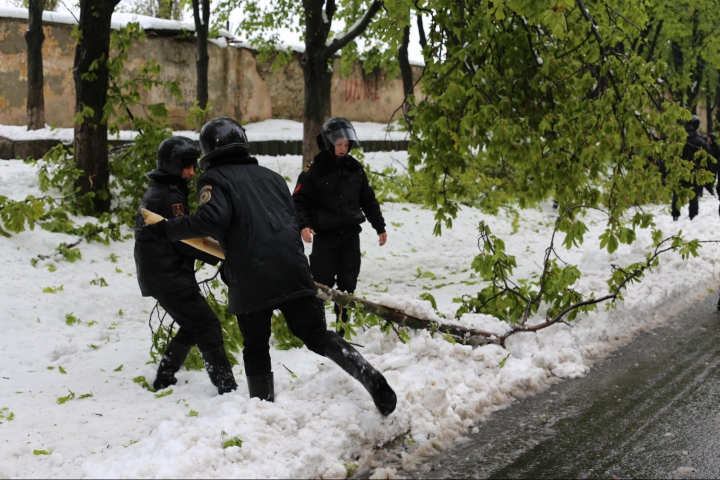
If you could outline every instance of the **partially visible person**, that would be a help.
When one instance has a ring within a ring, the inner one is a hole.
[[[159,365],[153,387],[157,390],[176,384],[175,373],[180,369],[192,346],[197,345],[201,352],[211,381],[221,394],[235,390],[237,386],[224,347],[220,322],[201,293],[195,277],[194,264],[196,259],[215,265],[218,259],[181,242],[155,238],[145,230],[145,223],[139,209],[145,208],[167,218],[181,217],[189,213],[188,202],[189,189],[188,184],[193,177],[200,151],[196,143],[186,137],[176,136],[162,141],[157,152],[157,169],[147,175],[153,182],[144,194],[136,217],[134,253],[138,280],[142,295],[154,297],[180,327],[176,334],[169,342]]]
[[[720,171],[720,147],[717,142],[717,136],[713,131],[707,134],[706,140],[708,147],[709,158],[708,159],[708,163],[714,176],[713,182],[710,182],[706,187],[710,186],[710,193],[714,195],[713,184],[717,178]],[[717,187],[720,191],[720,182]],[[718,193],[718,198],[720,198],[720,193]]]
[[[701,150],[708,151],[708,145],[701,137],[698,132],[700,124],[700,119],[697,115],[693,115],[691,119],[685,123],[685,129],[688,135],[681,156],[683,160],[689,161],[694,163],[696,169],[702,168],[694,155]],[[691,220],[699,213],[699,198],[702,194],[703,186],[698,184],[694,181],[687,181],[683,180],[680,184],[680,188],[692,188],[694,192],[694,196],[689,200],[689,216]],[[673,220],[678,221],[680,214],[678,206],[677,207],[678,197],[677,192],[673,191],[671,210]]]
[[[396,408],[396,395],[383,376],[337,333],[327,330],[323,313],[316,299],[317,291],[308,265],[295,216],[293,201],[283,177],[261,165],[251,156],[244,130],[234,119],[216,117],[201,129],[200,143],[204,156],[200,163],[203,173],[198,180],[198,212],[145,227],[155,238],[177,240],[209,236],[218,240],[225,256],[224,276],[228,286],[229,308],[236,315],[244,340],[243,356],[250,397],[274,401],[274,386],[269,343],[273,310],[278,308],[282,312],[292,333],[303,341],[310,350],[331,360],[360,382],[369,393],[381,414],[388,415]]]
[[[317,139],[320,153],[315,156],[313,162],[305,167],[299,177],[293,195],[298,223],[303,241],[313,243],[310,264],[315,281],[332,288],[336,283],[338,289],[352,294],[356,288],[361,265],[360,233],[362,229],[360,225],[368,219],[378,235],[378,244],[383,247],[387,240],[385,222],[378,202],[362,165],[348,153],[359,144],[355,130],[351,123],[343,118],[335,117],[327,121]],[[335,304],[336,323],[348,322],[349,318],[347,310]]]

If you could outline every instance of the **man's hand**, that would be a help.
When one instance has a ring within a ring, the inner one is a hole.
[[[313,236],[317,234],[316,233],[313,229],[307,227],[303,229],[302,228],[301,234],[302,240],[307,243],[312,243],[313,241]]]
[[[143,228],[143,232],[147,232],[149,234],[154,238],[159,241],[166,241],[168,240],[166,232],[167,223],[168,222],[164,220],[159,222],[152,225],[146,224]]]
[[[387,234],[385,231],[384,233],[378,234],[379,240],[379,246],[384,246],[387,240]]]

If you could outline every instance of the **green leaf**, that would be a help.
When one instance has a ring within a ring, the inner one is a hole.
[[[57,399],[57,403],[59,404],[63,404],[69,401],[70,400],[75,398],[75,393],[69,390],[69,395],[64,397],[58,397]]]
[[[140,376],[133,378],[133,382],[138,384],[145,389],[149,391],[154,392],[154,390],[148,383],[144,376]]]
[[[173,389],[169,389],[164,392],[156,394],[155,393],[155,398],[160,398],[168,396],[172,394],[173,393]]]
[[[73,313],[69,313],[65,315],[66,323],[66,324],[70,326],[79,323],[81,323],[81,320],[73,315]]]
[[[63,374],[67,374],[67,373],[63,367],[61,366],[58,367],[60,373]]]
[[[40,450],[35,449],[34,451],[33,449],[33,455],[37,456],[40,455],[51,455],[52,453],[52,451]]]
[[[42,291],[43,293],[47,293],[54,294],[60,291],[63,291],[63,285],[58,286],[60,287],[45,287]]]
[[[187,416],[190,417],[196,417],[198,416],[198,412],[194,410],[190,410],[190,411]]]
[[[123,366],[122,363],[120,366],[115,369],[112,370],[115,372],[120,372],[122,370]]]
[[[242,447],[243,441],[237,437],[234,437],[224,442],[223,443],[223,449],[225,449],[229,447]],[[197,415],[197,411],[196,413],[195,417]]]

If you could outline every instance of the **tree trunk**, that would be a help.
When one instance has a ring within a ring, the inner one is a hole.
[[[303,120],[303,165],[313,161],[314,156],[318,151],[316,138],[321,133],[323,124],[331,116],[331,91],[332,73],[327,65],[327,60],[323,59],[310,60],[307,51],[302,60],[305,86]]]
[[[93,192],[96,196],[87,204],[80,206],[88,213],[100,213],[109,211],[110,199],[108,191],[108,152],[107,123],[102,120],[109,82],[106,61],[109,55],[109,49],[112,13],[119,0],[80,0],[80,17],[78,26],[81,36],[76,48],[73,73],[75,82],[76,94],[75,112],[78,117],[85,114],[83,120],[75,123],[75,136],[74,147],[77,166],[85,172],[76,182],[80,195]],[[91,66],[96,60],[100,60],[94,72],[89,72]]]
[[[332,71],[328,68],[328,64],[336,53],[364,32],[371,20],[383,6],[381,0],[374,1],[359,21],[354,24],[349,31],[337,36],[328,43],[328,37],[336,7],[334,0],[303,0],[305,23],[305,52],[301,60],[305,86],[303,120],[304,124],[303,135],[303,165],[311,162],[317,150],[316,136],[320,133],[325,120],[331,115],[331,97]]]
[[[326,56],[326,44],[335,10],[334,0],[329,0],[324,12],[325,0],[303,0],[306,21],[305,52],[301,60],[304,77],[303,143],[303,165],[312,162],[315,155],[318,151],[316,136],[321,133],[323,124],[331,115],[331,91],[332,73],[328,67],[328,63],[332,55]]]
[[[407,113],[408,106],[407,101],[408,96],[413,93],[413,78],[411,64],[410,66],[408,55],[408,49],[410,33],[410,27],[406,26],[403,31],[402,43],[399,49],[398,56],[399,65],[403,84],[404,99],[403,110],[406,115]]]
[[[197,101],[201,109],[207,108],[208,98],[208,65],[209,61],[208,50],[208,24],[210,15],[209,10],[209,0],[192,0],[195,25],[198,45],[198,49],[196,61],[197,89]]]
[[[29,0],[29,17],[28,28],[24,35],[28,47],[27,54],[27,81],[28,85],[27,104],[27,120],[28,130],[36,130],[45,127],[44,97],[43,88],[44,84],[42,50],[42,46],[45,38],[42,26],[42,14],[45,2],[44,0]]]

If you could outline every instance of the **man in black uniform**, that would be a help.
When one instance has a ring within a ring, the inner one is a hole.
[[[688,136],[681,155],[684,160],[694,162],[697,168],[700,168],[698,161],[695,157],[695,154],[702,149],[708,152],[708,146],[698,133],[698,129],[700,125],[700,119],[697,115],[693,115],[691,120],[687,121],[685,126]],[[681,181],[680,188],[688,188],[692,187],[694,191],[694,197],[689,200],[689,215],[691,220],[698,214],[699,208],[699,198],[702,194],[703,186],[693,182]],[[678,198],[677,194],[673,191],[672,203],[671,207],[673,220],[677,221],[680,215],[680,212],[677,206]]]
[[[176,384],[175,373],[179,370],[193,345],[197,344],[202,354],[210,378],[220,394],[235,390],[237,386],[224,348],[220,323],[217,317],[201,294],[195,277],[194,264],[195,259],[217,265],[218,259],[178,241],[154,238],[144,229],[145,223],[139,209],[136,218],[134,251],[139,285],[143,296],[151,296],[157,299],[161,305],[180,326],[178,332],[168,345],[159,366],[157,376],[152,386],[157,390]],[[140,206],[167,218],[181,217],[189,213],[188,204],[188,183],[195,174],[195,168],[200,151],[194,141],[180,136],[167,139],[160,144],[157,154],[157,168],[147,176],[154,181],[143,196]]]
[[[347,153],[359,144],[356,133],[351,123],[345,119],[337,117],[327,120],[317,140],[320,151],[312,163],[304,168],[298,179],[293,196],[295,202],[297,219],[303,240],[313,245],[310,261],[313,277],[319,283],[332,288],[337,283],[338,289],[350,293],[355,291],[361,264],[360,240],[361,224],[368,219],[378,235],[380,247],[386,243],[387,235],[381,209],[361,163]],[[338,305],[334,305],[337,321],[348,322],[348,313]]]
[[[272,311],[278,308],[284,315],[291,332],[302,340],[311,351],[329,358],[362,383],[383,415],[391,414],[396,404],[396,395],[383,376],[335,332],[328,331],[316,296],[317,292],[308,266],[295,217],[293,201],[283,177],[262,166],[251,156],[244,130],[234,119],[217,117],[206,124],[200,134],[200,144],[204,155],[199,165],[204,171],[198,181],[199,206],[197,213],[176,218],[146,227],[153,236],[175,240],[209,236],[218,240],[225,256],[224,275],[228,288],[230,311],[236,315],[244,340],[243,355],[250,397],[274,401],[274,388],[269,349]]]

